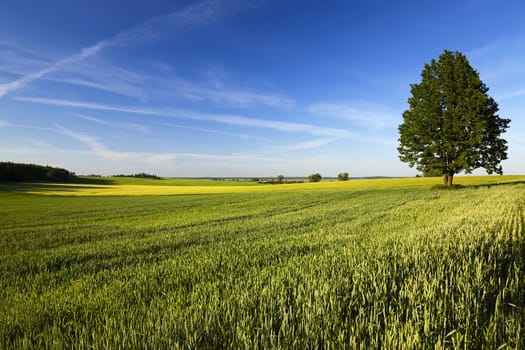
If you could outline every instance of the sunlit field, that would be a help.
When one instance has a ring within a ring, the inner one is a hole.
[[[402,188],[429,187],[443,183],[441,178],[423,178],[389,178],[367,179],[354,179],[347,181],[338,181],[332,180],[315,183],[310,182],[286,184],[260,184],[256,182],[244,181],[234,181],[228,180],[220,181],[192,179],[165,179],[161,180],[122,178],[82,178],[79,183],[54,184],[54,183],[0,184],[0,189],[14,192],[34,194],[75,196],[154,195],[202,194],[260,192],[318,190],[352,190]],[[508,175],[504,176],[457,176],[454,180],[454,184],[465,186],[507,183],[525,181],[525,176]]]
[[[118,179],[110,183],[50,184],[0,184],[0,349],[191,349],[253,348],[328,349],[525,349],[525,176],[488,176],[484,177],[457,177],[454,182],[465,187],[442,191],[433,186],[442,182],[440,178],[375,179],[281,185],[212,183],[201,180],[137,180]]]

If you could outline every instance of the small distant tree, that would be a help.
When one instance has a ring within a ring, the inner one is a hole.
[[[348,181],[349,177],[349,176],[348,172],[343,172],[338,174],[338,180],[341,181]]]
[[[318,173],[313,173],[315,174],[311,174],[308,178],[310,182],[320,182],[322,178],[322,176]]]
[[[283,175],[278,175],[277,178],[277,182],[279,183],[283,183],[284,177]]]

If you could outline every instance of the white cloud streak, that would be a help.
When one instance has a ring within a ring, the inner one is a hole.
[[[11,43],[0,41],[0,55],[2,59],[0,69],[12,75],[22,75],[18,79],[4,84],[0,84],[0,98],[10,92],[21,88],[35,80],[41,79],[100,90],[145,101],[161,97],[172,99],[179,98],[191,101],[207,101],[215,104],[233,106],[244,108],[259,105],[285,109],[289,109],[295,106],[295,100],[280,94],[254,91],[249,89],[238,89],[225,87],[220,83],[205,82],[197,84],[174,75],[170,70],[170,74],[159,74],[155,76],[145,75],[130,71],[108,63],[96,54],[105,48],[128,46],[164,34],[175,34],[195,25],[202,25],[233,12],[237,11],[236,7],[242,7],[243,3],[236,1],[221,1],[204,1],[190,6],[180,11],[150,19],[116,35],[84,49],[78,54],[69,56],[57,61]]]
[[[525,89],[519,89],[517,90],[501,96],[499,96],[498,100],[504,100],[513,98],[523,96],[525,96]]]
[[[303,151],[313,149],[319,148],[332,142],[339,140],[336,138],[324,138],[320,139],[309,140],[290,144],[284,144],[267,147],[265,147],[262,151],[258,152],[261,155],[280,155],[287,154],[291,152]]]
[[[154,39],[165,33],[173,34],[174,30],[187,30],[195,27],[204,26],[226,16],[234,13],[250,5],[250,1],[234,1],[212,0],[207,0],[192,4],[178,11],[165,15],[161,15],[150,19],[120,33],[108,40],[112,45],[119,46],[126,46]]]
[[[180,79],[174,79],[165,82],[161,82],[161,85],[167,85],[164,91],[176,91],[182,97],[188,100],[199,101],[205,100],[220,104],[226,104],[241,107],[250,107],[254,105],[262,105],[276,108],[289,109],[295,107],[295,101],[288,97],[277,94],[265,93],[225,88],[221,86],[217,86],[211,87],[199,85]]]
[[[142,101],[148,99],[149,89],[138,84],[126,80],[127,78],[121,75],[110,77],[95,76],[95,72],[91,71],[89,80],[81,77],[73,78],[72,77],[66,78],[49,78],[49,80],[56,81],[67,84],[75,85],[83,87],[87,87],[98,90],[129,97],[132,97]]]
[[[197,127],[188,126],[179,124],[171,123],[161,123],[161,125],[170,127],[183,129],[192,130],[208,133],[218,134],[221,135],[238,137],[244,139],[253,139],[267,141],[272,141],[270,139],[251,135],[235,133],[226,132],[212,129]]]
[[[207,101],[217,105],[224,105],[244,108],[259,105],[275,108],[290,109],[296,105],[294,100],[281,94],[254,90],[247,88],[232,88],[219,81],[202,81],[196,84],[175,74],[171,70],[158,72],[158,74],[142,74],[124,69],[108,63],[101,59],[93,60],[65,68],[61,74],[55,74],[47,79],[63,83],[81,86],[130,97],[145,101],[163,99],[182,99],[193,102]]]
[[[65,135],[69,136],[83,143],[88,146],[92,153],[99,157],[116,162],[130,162],[160,166],[164,166],[168,163],[173,164],[178,155],[171,153],[159,153],[137,152],[124,152],[114,151],[106,148],[104,144],[100,142],[98,138],[93,136],[72,131],[57,124],[57,129],[61,131]]]
[[[226,170],[233,165],[240,166],[247,163],[260,164],[263,162],[279,162],[283,163],[290,162],[290,159],[275,157],[266,157],[262,155],[244,154],[234,154],[230,155],[218,154],[176,153],[129,152],[115,151],[107,148],[98,138],[94,136],[73,131],[62,126],[57,125],[56,127],[59,132],[76,140],[84,144],[89,148],[89,152],[73,150],[61,150],[59,149],[47,150],[47,152],[67,153],[76,154],[91,155],[101,159],[117,163],[119,167],[131,168],[135,168],[143,166],[158,169],[163,169],[172,173],[175,171],[176,162],[190,162],[193,173],[192,177],[197,175],[200,167],[207,169],[214,166],[226,166]],[[21,154],[28,153],[32,154],[39,153],[39,150],[29,149],[8,149],[3,151],[5,153],[17,153]]]
[[[257,177],[274,176],[281,173],[287,176],[304,176],[315,171],[321,171],[323,175],[334,175],[343,170],[348,169],[348,160],[319,155],[307,157],[296,154],[290,156],[287,152],[295,150],[314,148],[335,140],[327,138],[306,141],[288,145],[282,145],[273,152],[269,149],[256,153],[224,154],[182,153],[125,152],[109,149],[100,138],[65,128],[60,126],[47,130],[71,137],[87,147],[84,151],[72,147],[64,148],[49,147],[45,149],[39,148],[17,147],[13,148],[5,147],[0,148],[0,156],[15,161],[27,161],[52,163],[84,174],[95,173],[102,173],[106,175],[144,171],[166,176],[236,176]],[[396,167],[385,167],[386,162],[382,162],[379,171],[359,172],[359,169],[369,169],[360,165],[363,160],[354,160],[350,172],[355,176],[376,175],[392,175],[391,171]],[[377,161],[371,161],[373,166],[379,167]],[[82,159],[81,164],[71,159]],[[385,173],[385,169],[389,169],[389,174]]]
[[[474,65],[479,71],[482,79],[489,82],[491,86],[495,83],[501,83],[506,85],[511,81],[525,75],[525,67],[522,62],[525,60],[525,36],[518,36],[516,37],[507,37],[501,40],[470,51],[467,55]]]
[[[87,115],[78,113],[71,112],[73,113],[69,113],[74,117],[92,122],[101,125],[108,126],[114,128],[122,129],[141,132],[141,133],[148,134],[151,132],[151,128],[146,125],[134,123],[122,123],[112,122],[102,119]]]
[[[353,133],[344,129],[322,127],[310,124],[276,121],[259,119],[233,115],[212,114],[178,109],[152,109],[135,107],[110,105],[77,101],[44,98],[22,97],[16,97],[13,99],[21,101],[41,104],[80,108],[96,110],[101,110],[146,115],[151,115],[174,118],[181,118],[206,121],[232,125],[271,129],[283,132],[304,133],[320,136],[343,138],[352,138],[357,136]]]
[[[395,126],[395,116],[386,107],[371,103],[329,103],[324,102],[311,105],[307,109],[310,113],[321,116],[329,117],[347,121],[364,127],[368,129],[381,129]]]
[[[9,83],[0,85],[0,98],[1,98],[11,91],[19,89],[25,86],[35,80],[40,78],[61,68],[66,65],[79,62],[97,53],[105,47],[108,46],[108,42],[102,41],[92,46],[82,49],[80,53],[66,57],[56,62],[50,66],[33,73],[25,75]]]
[[[54,128],[45,127],[41,127],[37,126],[20,124],[14,123],[4,122],[3,126],[7,127],[11,127],[24,129],[35,130],[53,132],[58,132],[58,130]]]
[[[103,49],[107,47],[126,46],[146,40],[151,40],[163,33],[168,32],[173,32],[173,28],[184,29],[204,25],[227,14],[236,10],[219,0],[209,0],[190,5],[183,9],[166,15],[159,16],[143,22],[112,37],[105,40],[102,40],[93,45],[81,49],[79,53],[67,56],[38,71],[24,75],[8,83],[0,84],[0,99],[4,96],[12,91],[20,89],[32,82],[45,76],[61,69],[66,66],[84,61],[84,60],[97,54]]]

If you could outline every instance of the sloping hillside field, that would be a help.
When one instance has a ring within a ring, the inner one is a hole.
[[[454,181],[466,187],[442,191],[431,187],[441,179],[392,179],[281,185],[218,185],[141,183],[27,184],[0,184],[0,349],[46,348],[51,349],[163,349],[186,348],[397,349],[525,349],[525,190],[524,177],[459,177]]]

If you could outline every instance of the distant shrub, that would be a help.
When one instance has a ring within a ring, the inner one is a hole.
[[[320,182],[322,178],[322,176],[318,173],[313,173],[315,174],[311,174],[308,178],[310,182]]]
[[[349,177],[349,176],[348,172],[343,172],[338,174],[338,180],[341,181],[348,181]]]

